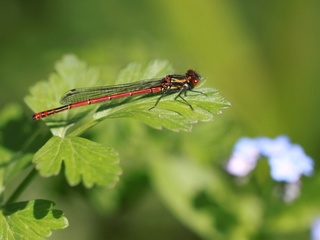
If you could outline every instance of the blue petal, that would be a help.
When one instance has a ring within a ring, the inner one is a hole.
[[[292,183],[298,181],[302,174],[303,175],[310,176],[313,172],[313,160],[308,156],[304,152],[301,146],[297,145],[293,145],[285,152],[278,152],[280,153],[269,158],[269,162],[271,170],[271,175],[274,180],[279,181],[283,181]]]
[[[266,137],[262,137],[257,139],[258,144],[260,149],[260,153],[265,156],[268,157],[272,157],[280,154],[287,151],[291,146],[290,140],[287,136],[281,135],[274,139],[271,139]]]
[[[245,137],[240,139],[239,139],[237,143],[235,144],[233,153],[226,166],[226,170],[231,174],[238,176],[244,176],[246,175],[255,168],[257,160],[258,160],[259,156],[259,150],[258,145],[256,140]]]
[[[251,158],[245,155],[237,153],[236,153],[232,155],[228,162],[226,166],[226,170],[231,174],[237,176],[245,176],[251,172],[255,167],[256,166],[257,158]]]
[[[245,137],[240,139],[239,139],[237,143],[235,145],[233,153],[242,154],[240,155],[246,156],[250,158],[257,158],[260,154],[258,142],[254,139],[250,139],[250,138]]]

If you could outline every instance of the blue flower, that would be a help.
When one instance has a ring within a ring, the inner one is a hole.
[[[255,168],[257,159],[255,158],[250,158],[244,155],[240,154],[234,153],[229,160],[226,166],[227,171],[231,174],[237,176],[245,176]]]
[[[258,142],[254,139],[250,139],[250,138],[245,137],[240,139],[239,139],[237,143],[235,144],[234,149],[234,153],[238,153],[242,155],[246,156],[250,158],[258,158],[260,153],[259,146]]]
[[[258,146],[257,141],[254,140],[249,138],[241,138],[235,145],[233,153],[227,164],[226,168],[228,172],[236,176],[245,176],[255,168],[257,160],[258,160],[259,156],[259,150]]]
[[[278,181],[282,181],[292,183],[298,181],[301,175],[310,176],[313,172],[313,163],[312,159],[305,154],[301,146],[297,145],[293,145],[285,151],[280,153],[276,155],[272,155],[269,159],[269,163],[271,170],[271,176],[274,180]]]
[[[266,138],[268,137],[263,137],[257,138],[257,142],[258,142],[261,154],[267,157],[277,156],[287,151],[291,146],[290,139],[286,136],[281,135],[274,139]]]
[[[290,143],[290,139],[286,136],[279,136],[278,138],[272,139],[266,137],[262,137],[254,139],[246,138],[241,138],[235,145],[232,155],[227,164],[226,170],[232,174],[238,176],[245,176],[255,168],[259,156],[265,156],[268,160],[271,171],[271,177],[276,181],[282,181],[290,183],[296,182],[300,179],[301,175],[310,176],[313,172],[313,161],[310,157],[306,155],[303,149],[300,145]]]

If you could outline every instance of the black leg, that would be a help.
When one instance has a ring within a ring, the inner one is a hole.
[[[191,109],[192,110],[194,110],[191,104],[185,99],[181,96],[181,94],[186,93],[188,90],[191,91],[191,88],[190,90],[188,85],[186,85],[182,87],[178,94],[175,98],[176,101],[177,98],[181,98]]]
[[[208,95],[204,93],[203,92],[190,89],[189,91],[192,92],[198,93],[203,95],[206,96]]]
[[[186,96],[187,91],[198,93],[203,95],[207,96],[206,94],[200,91],[196,91],[191,89],[190,88],[188,85],[184,85],[180,90],[179,92],[174,99],[177,100],[177,98],[179,98],[183,100],[191,109],[192,110],[194,110],[191,104],[183,97],[182,98],[182,94],[185,94]],[[175,90],[173,90],[167,89],[166,91],[165,89],[157,100],[153,107],[149,108],[149,110],[151,110],[157,106],[160,101],[164,96],[166,94],[174,91],[175,93]]]
[[[166,93],[165,89],[157,100],[153,107],[149,108],[149,110],[151,110],[156,107],[159,102],[165,94]]]

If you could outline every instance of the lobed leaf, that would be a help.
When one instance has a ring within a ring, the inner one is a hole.
[[[221,96],[217,90],[209,88],[196,89],[204,94],[189,92],[184,98],[193,106],[193,111],[185,102],[180,99],[175,99],[176,94],[169,95],[162,98],[156,108],[149,110],[155,103],[159,97],[159,95],[148,97],[143,97],[139,99],[105,109],[103,107],[99,108],[94,116],[95,119],[116,118],[120,118],[129,117],[143,122],[155,128],[160,129],[163,127],[173,131],[190,131],[193,124],[199,121],[209,121],[213,120],[215,114],[220,114],[223,110],[231,105]]]
[[[175,99],[178,93],[174,93],[163,97],[155,109],[149,110],[156,102],[160,96],[159,94],[154,95],[152,94],[140,97],[132,97],[125,100],[118,100],[104,104],[99,108],[93,116],[95,120],[101,120],[111,118],[122,118],[127,117],[142,121],[152,127],[159,129],[164,127],[173,131],[190,131],[193,124],[199,121],[209,121],[213,120],[214,114],[220,114],[222,110],[230,106],[230,103],[221,96],[217,90],[210,88],[202,88],[196,90],[202,93],[187,92],[185,98],[192,106],[194,110],[191,109],[185,102],[180,99]],[[153,60],[144,68],[139,64],[130,64],[120,72],[117,83],[125,83],[125,80],[132,82],[147,78],[147,77],[151,78],[162,77],[169,73],[173,73],[170,65],[167,61]]]
[[[122,99],[116,99],[102,104],[100,108],[89,106],[71,110],[44,119],[54,135],[62,137],[75,131],[77,136],[103,119],[130,117],[141,121],[155,128],[159,129],[164,127],[174,131],[190,131],[193,124],[199,121],[209,121],[213,119],[213,115],[221,112],[222,109],[226,108],[231,105],[219,95],[217,90],[210,88],[197,89],[205,94],[188,92],[184,98],[193,106],[194,111],[184,102],[180,99],[175,100],[177,93],[171,94],[162,98],[157,107],[149,111],[154,105],[160,96],[159,94],[151,94],[143,96],[130,97]],[[62,61],[58,62],[56,67],[57,73],[52,75],[48,82],[41,82],[30,89],[31,96],[27,96],[25,100],[32,110],[39,111],[57,107],[56,103],[64,91],[76,87],[91,87],[96,86],[98,73],[88,68],[74,56],[65,56]],[[136,63],[130,64],[121,71],[117,79],[116,84],[120,84],[147,79],[161,78],[168,74],[174,74],[172,67],[168,61],[154,60],[149,62],[146,66]],[[78,119],[82,119],[85,115],[89,116],[85,120],[79,123]],[[97,112],[88,113],[93,109]]]
[[[81,61],[73,54],[63,56],[62,60],[56,63],[56,72],[50,75],[48,81],[41,81],[30,88],[30,95],[26,96],[24,100],[29,107],[35,112],[38,112],[54,108],[60,106],[60,98],[65,92],[73,88],[78,87],[94,86],[94,85],[98,84],[99,76],[98,71],[92,68],[88,68],[85,63]],[[66,122],[66,119],[70,119],[81,116],[88,112],[88,108],[83,108],[81,109],[76,109],[72,111],[68,111],[51,116],[43,119],[50,128],[53,134],[57,136],[64,136],[66,130],[74,123],[70,122]]]
[[[40,240],[44,239],[52,234],[52,230],[56,230],[66,228],[68,225],[68,220],[63,216],[63,212],[60,210],[53,209],[54,205],[54,202],[46,200],[32,200],[34,201],[19,202],[11,204],[6,205],[0,208],[1,211],[0,216],[0,238],[10,240],[25,239]]]
[[[79,137],[69,137],[61,138],[54,135],[34,156],[33,161],[42,176],[48,177],[59,173],[63,162],[65,166],[65,175],[70,185],[77,185],[82,180],[85,186],[89,188],[96,184],[102,186],[112,187],[118,180],[121,170],[118,164],[119,161],[117,153],[112,149],[86,139]]]

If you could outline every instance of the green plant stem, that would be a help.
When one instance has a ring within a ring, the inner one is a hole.
[[[13,193],[9,198],[6,203],[7,204],[14,202],[18,199],[21,194],[26,188],[34,178],[36,176],[37,172],[35,168],[34,167],[26,177],[16,189]]]
[[[71,137],[79,136],[80,135],[84,132],[90,128],[91,128],[100,122],[99,120],[92,120],[88,122],[75,128],[75,130],[69,133],[68,136]]]

